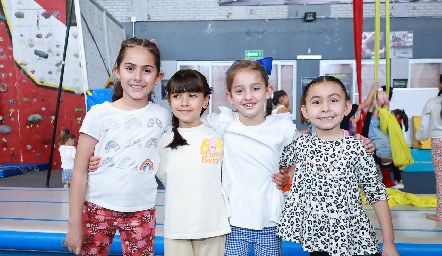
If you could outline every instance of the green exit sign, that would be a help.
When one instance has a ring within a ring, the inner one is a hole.
[[[263,57],[263,50],[246,50],[245,53],[245,59],[250,59],[248,60],[253,59],[253,60],[256,59],[262,59]]]

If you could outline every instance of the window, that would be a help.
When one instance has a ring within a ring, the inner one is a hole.
[[[440,74],[442,74],[442,59],[409,59],[409,88],[438,88]]]
[[[344,84],[346,88],[351,100],[355,103],[359,103],[359,92],[357,86],[356,68],[356,64],[355,60],[322,60],[320,66],[320,75],[332,75],[340,79]],[[375,70],[374,60],[362,60],[361,65],[361,76],[362,102],[365,100],[374,82],[374,78]],[[385,59],[381,59],[379,62],[378,78],[379,86],[380,87],[386,84],[386,63]]]
[[[362,101],[364,101],[368,95],[369,92],[373,84],[374,84],[375,64],[374,60],[362,60],[361,74],[362,86]],[[379,88],[385,85],[386,85],[386,63],[385,59],[380,59],[379,61],[378,78],[378,82]],[[357,89],[355,95],[356,94],[355,98],[358,102],[358,94]]]
[[[321,76],[326,75],[333,76],[341,80],[345,87],[349,96],[351,101],[355,103],[355,92],[357,91],[357,87],[355,91],[356,78],[355,65],[355,60],[320,60],[320,72]]]

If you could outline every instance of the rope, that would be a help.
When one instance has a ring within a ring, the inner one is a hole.
[[[375,55],[375,63],[374,78],[374,82],[378,82],[379,61],[380,39],[380,0],[376,0],[375,5],[375,45],[374,49]]]
[[[106,71],[109,77],[111,77],[111,75],[107,66],[104,59],[103,55],[101,53],[94,36],[86,20],[83,15],[81,15],[82,19],[83,20],[85,24],[87,29],[91,36],[91,38],[93,41],[96,47],[102,61],[104,66],[105,66]]]
[[[390,1],[385,1],[385,18],[386,24],[385,31],[385,38],[386,38],[385,42],[385,46],[386,56],[385,55],[386,61],[386,91],[387,95],[390,95],[390,72],[391,68],[390,49]]]

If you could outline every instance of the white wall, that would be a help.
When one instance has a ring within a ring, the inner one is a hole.
[[[76,8],[76,13],[77,17],[81,17],[77,23],[80,35],[80,43],[82,66],[84,85],[85,89],[100,89],[106,87],[109,79],[113,74],[113,68],[119,52],[121,43],[125,38],[125,31],[124,26],[111,15],[106,10],[93,0],[84,1],[80,0],[75,2],[80,4],[80,8]]]

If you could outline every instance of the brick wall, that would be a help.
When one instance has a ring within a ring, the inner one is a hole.
[[[115,17],[118,21],[123,22],[130,22],[130,19],[132,15],[133,3],[134,2],[136,2],[132,0],[94,0],[102,6]],[[145,0],[143,1],[147,1],[149,0]]]
[[[307,6],[287,5],[263,6],[218,6],[217,0],[95,0],[106,9],[118,20],[122,22],[129,22],[133,16],[138,21],[156,21],[223,20],[271,19],[302,18],[305,11],[310,9],[314,11],[318,10],[318,18],[352,18],[352,4],[316,5]],[[436,2],[426,2],[418,3],[414,2],[406,3],[390,3],[390,12],[392,17],[442,17],[442,1]],[[375,8],[373,3],[366,3],[364,6],[364,17],[373,17]],[[384,3],[382,5],[381,13],[384,13]]]

